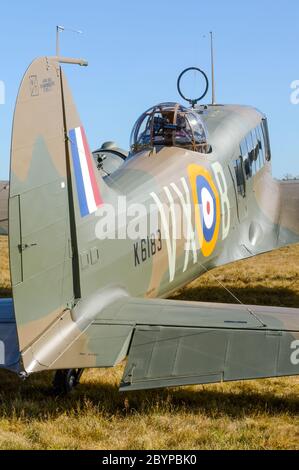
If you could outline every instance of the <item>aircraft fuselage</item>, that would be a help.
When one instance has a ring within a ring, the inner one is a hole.
[[[208,155],[175,147],[164,147],[155,152],[145,151],[132,156],[114,175],[105,179],[105,186],[102,192],[105,203],[114,206],[118,223],[106,226],[107,239],[91,242],[98,246],[101,267],[97,275],[93,274],[93,265],[86,268],[86,287],[113,283],[118,283],[128,289],[130,295],[152,297],[167,297],[171,292],[216,266],[248,257],[271,249],[277,244],[278,232],[276,222],[279,205],[278,185],[271,177],[271,162],[266,156],[268,141],[258,144],[253,141],[246,154],[242,155],[241,144],[247,137],[249,146],[252,133],[257,127],[261,133],[264,115],[252,108],[233,106],[214,106],[207,109],[200,108],[209,133],[209,142],[213,150]],[[139,216],[140,225],[147,227],[144,235],[134,240],[129,231],[136,226],[129,221],[135,217],[125,218],[124,213],[136,204],[142,204],[146,209],[144,216]],[[101,226],[99,217],[93,231],[99,233]],[[156,212],[156,226],[149,216]],[[118,229],[118,240],[114,239],[115,224]],[[256,156],[250,160],[250,154],[257,150]],[[251,167],[246,174],[245,163]],[[115,273],[119,273],[119,280],[115,280]]]

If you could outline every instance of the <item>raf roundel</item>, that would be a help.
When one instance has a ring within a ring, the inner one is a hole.
[[[220,203],[219,194],[217,189],[209,172],[203,167],[196,165],[190,165],[188,171],[192,189],[193,200],[195,209],[195,218],[199,241],[202,252],[205,257],[210,256],[214,250],[219,236],[220,220]]]
[[[210,185],[207,181],[203,176],[198,176],[196,183],[197,183],[197,187],[198,203],[200,208],[201,224],[205,240],[209,243],[212,239],[215,231],[216,219],[216,203],[215,196]]]

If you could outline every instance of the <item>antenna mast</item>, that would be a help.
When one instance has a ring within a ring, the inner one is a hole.
[[[56,57],[60,57],[60,33],[66,31],[68,31],[79,34],[83,34],[81,30],[76,30],[68,28],[66,28],[63,26],[56,26]]]
[[[65,30],[63,26],[56,26],[56,56],[59,57],[60,55],[60,33]]]
[[[211,30],[210,34],[211,44],[211,68],[212,86],[212,105],[215,105],[216,103],[215,90],[215,80],[214,61],[214,54],[213,37],[213,33]]]

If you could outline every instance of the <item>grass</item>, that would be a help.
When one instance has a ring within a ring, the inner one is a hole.
[[[174,298],[179,299],[216,302],[235,303],[231,294],[224,289],[224,287],[231,291],[240,301],[246,304],[293,307],[299,307],[299,245],[289,246],[279,250],[226,266],[221,267],[204,275],[175,294]]]
[[[32,376],[23,384],[10,373],[2,371],[0,375],[0,449],[299,449],[299,378],[274,379],[180,388],[168,390],[132,393],[127,395],[119,394],[118,385],[124,367],[120,366],[112,370],[90,370],[84,372],[80,385],[71,396],[60,398],[53,396],[51,390],[52,375],[48,373]],[[175,294],[174,298],[232,302],[232,298],[219,284],[223,284],[245,303],[293,306],[298,306],[299,294],[299,246],[295,246],[216,270],[211,274],[207,274]],[[4,292],[9,295],[9,281],[8,270],[2,267],[8,255],[3,253],[4,241],[0,237],[2,274],[0,282],[4,284]]]
[[[8,238],[4,236],[0,236],[0,297],[6,297],[10,295],[11,294],[10,287],[10,276],[9,269],[8,246]]]

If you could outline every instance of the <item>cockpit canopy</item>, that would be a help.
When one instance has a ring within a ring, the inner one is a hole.
[[[149,109],[149,110],[142,114],[135,124],[131,136],[131,153],[135,153],[147,149],[151,149],[155,147],[170,146],[179,147],[202,153],[208,153],[209,147],[207,140],[207,132],[203,123],[198,113],[192,109],[185,108],[179,104],[173,103],[163,103]]]

